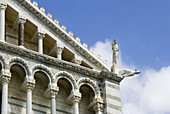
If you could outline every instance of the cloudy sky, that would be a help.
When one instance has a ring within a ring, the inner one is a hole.
[[[64,25],[67,27],[67,31],[71,31],[74,33],[74,37],[81,37],[81,43],[87,43],[89,49],[92,48],[95,50],[96,55],[101,54],[103,60],[107,60],[110,67],[112,60],[112,55],[111,44],[115,38],[118,39],[119,51],[120,56],[119,61],[121,68],[137,69],[141,71],[141,74],[136,76],[125,79],[121,82],[121,86],[122,108],[123,114],[170,114],[170,46],[170,0],[47,0],[37,0],[39,7],[43,7],[46,9],[46,13],[50,13],[53,15],[53,19],[59,19],[60,25]]]

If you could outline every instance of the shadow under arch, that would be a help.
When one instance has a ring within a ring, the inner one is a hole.
[[[30,76],[31,73],[30,72],[28,64],[26,63],[27,62],[22,59],[18,57],[14,57],[16,58],[11,58],[8,63],[8,69],[10,70],[13,65],[17,65],[21,66],[24,70],[26,75],[26,77]]]
[[[73,90],[77,89],[77,86],[76,81],[72,75],[65,71],[60,71],[58,72],[57,72],[55,76],[56,76],[56,83],[58,83],[58,80],[62,78],[63,79],[64,79],[68,80],[72,87],[72,91]]]
[[[66,72],[58,72],[56,75],[56,81],[57,85],[59,88],[59,92],[57,96],[56,106],[57,110],[58,108],[57,113],[63,113],[60,111],[70,112],[72,109],[72,105],[68,104],[67,99],[71,93],[76,88],[75,81],[72,75]]]
[[[97,86],[94,81],[93,81],[88,78],[80,78],[77,83],[79,92],[80,92],[82,96],[80,102],[80,114],[82,113],[95,114],[95,112],[93,108],[94,107],[89,107],[89,105],[92,101],[93,102],[94,99],[97,98],[98,93],[99,91]]]
[[[46,79],[48,79],[48,84],[52,84],[51,83],[53,80],[53,75],[49,68],[46,67],[46,66],[39,64],[32,67],[32,76],[34,77],[36,73],[39,73],[40,75],[40,73],[45,76],[46,76]]]

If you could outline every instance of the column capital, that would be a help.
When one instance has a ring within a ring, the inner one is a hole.
[[[61,54],[64,48],[65,47],[57,46],[57,53],[60,54]]]
[[[1,83],[5,82],[8,83],[9,83],[9,82],[11,78],[11,74],[9,70],[4,70],[1,72],[0,81]]]
[[[1,4],[0,2],[0,9],[6,10],[7,6],[7,4],[2,2]]]
[[[102,98],[101,97],[97,97],[95,100],[95,105],[94,103],[93,108],[96,112],[100,111],[103,111],[104,107],[104,102]]]
[[[33,89],[35,86],[35,79],[30,78],[26,78],[21,86],[21,90],[25,91],[29,89],[32,90],[33,90]]]
[[[77,91],[72,91],[71,93],[66,100],[66,103],[69,104],[73,104],[74,102],[78,102],[79,103],[81,99],[81,93],[80,93]]]
[[[41,31],[39,31],[37,32],[38,38],[42,38],[42,40],[45,36],[45,33]]]
[[[55,98],[58,93],[59,89],[59,87],[58,87],[54,84],[50,84],[44,94],[44,97],[49,98]]]
[[[26,22],[26,18],[23,16],[21,16],[19,15],[17,23],[19,24],[22,23],[20,24],[25,24]]]

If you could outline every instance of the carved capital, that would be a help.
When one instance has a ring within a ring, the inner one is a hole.
[[[78,92],[78,90],[76,91],[77,90],[71,92],[71,93],[66,100],[66,103],[69,104],[73,104],[74,102],[78,102],[79,103],[81,99],[81,93]]]
[[[1,71],[0,82],[3,83],[4,82],[9,83],[9,82],[11,78],[11,74],[9,70],[3,70]]]
[[[25,91],[29,89],[32,90],[33,90],[33,89],[35,86],[35,80],[31,78],[26,78],[22,85],[21,86],[21,90]]]
[[[81,99],[81,97],[79,96],[75,96],[74,94],[73,98],[73,102],[78,102],[79,103]]]
[[[45,37],[45,33],[43,32],[39,32],[37,33],[38,37],[39,38],[43,39]]]
[[[44,95],[44,97],[49,98],[55,98],[58,93],[59,89],[55,84],[53,84],[49,85],[49,86],[45,92]]]
[[[0,9],[5,10],[6,10],[7,6],[5,3],[0,3]]]
[[[18,19],[17,23],[20,24],[25,24],[26,22],[26,18],[22,16],[19,16]]]
[[[63,47],[59,47],[58,45],[57,50],[57,54],[61,54],[64,48]]]
[[[97,113],[99,111],[103,111],[104,107],[104,103],[99,102],[95,102],[97,103],[93,106],[93,108]]]

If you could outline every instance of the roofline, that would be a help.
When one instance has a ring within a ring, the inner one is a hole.
[[[68,31],[63,30],[60,26],[60,25],[55,23],[52,19],[52,18],[49,17],[44,13],[36,6],[35,6],[28,0],[17,0],[22,4],[30,11],[35,15],[50,28],[57,33],[61,35],[63,39],[75,48],[76,50],[77,51],[83,55],[91,62],[96,65],[99,69],[104,70],[110,71],[110,68],[92,53],[86,48],[81,45],[80,46],[80,42],[77,42],[74,38],[74,37],[69,35],[67,32]]]

